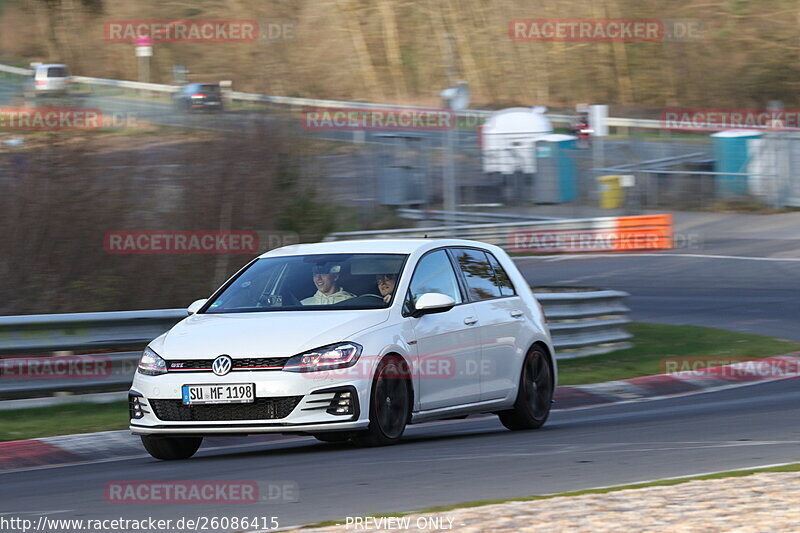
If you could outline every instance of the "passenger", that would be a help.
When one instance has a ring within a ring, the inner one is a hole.
[[[385,302],[388,303],[391,299],[396,286],[396,274],[378,274],[376,277],[376,281],[380,294]]]
[[[342,268],[338,265],[329,266],[327,265],[315,265],[312,271],[312,280],[317,289],[316,293],[312,296],[301,300],[301,305],[331,305],[355,297],[355,295],[344,290],[338,285],[339,273]]]

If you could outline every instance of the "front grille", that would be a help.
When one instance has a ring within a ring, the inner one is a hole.
[[[275,370],[282,369],[288,358],[274,358],[251,358],[233,359],[232,371],[252,369]],[[210,371],[214,359],[204,359],[201,360],[167,361],[167,365],[168,371],[187,371],[191,370],[198,371]]]
[[[281,419],[287,417],[302,400],[303,396],[289,396],[291,397],[256,398],[254,403],[231,404],[185,405],[180,399],[174,400],[153,399],[149,400],[156,416],[162,421],[216,421]]]

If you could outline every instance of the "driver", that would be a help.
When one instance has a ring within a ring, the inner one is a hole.
[[[341,269],[341,265],[315,265],[312,270],[312,280],[317,289],[316,293],[312,296],[301,300],[301,305],[331,305],[355,297],[355,295],[343,290],[338,283],[339,275]]]
[[[389,303],[396,286],[397,276],[391,273],[389,274],[380,274],[376,275],[376,282],[381,296],[386,303]]]

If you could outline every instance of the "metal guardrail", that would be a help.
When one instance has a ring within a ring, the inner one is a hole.
[[[424,109],[433,110],[438,108],[405,105],[314,99],[266,95],[233,91],[224,91],[225,96],[233,101],[266,103],[298,107],[359,108],[368,109],[372,108],[389,109]],[[180,86],[78,76],[72,76],[74,82],[83,84],[173,94],[179,90]],[[619,118],[606,118],[606,123],[609,127],[661,129],[662,123],[658,120],[650,120]],[[0,64],[0,71],[25,76],[32,76],[33,70]],[[555,124],[569,124],[574,117],[570,115],[552,114],[545,114]],[[494,112],[485,110],[466,110],[456,115],[487,118]]]
[[[145,311],[0,317],[0,345],[6,357],[0,359],[0,400],[9,400],[44,397],[56,394],[75,394],[78,401],[82,393],[125,391],[130,386],[142,348],[153,339],[187,316],[187,311],[180,309]],[[624,304],[627,293],[615,291],[575,291],[536,293],[548,319],[558,359],[586,356],[626,347],[630,335],[624,330],[629,310]],[[34,352],[97,349],[107,349],[125,346],[137,351],[91,354],[78,356],[68,355],[36,356],[35,371],[29,365],[24,375],[17,372],[19,360]],[[52,369],[65,360],[100,364],[101,372],[90,375],[70,375],[62,377]]]
[[[556,217],[526,216],[500,213],[456,211],[409,209],[402,208],[396,210],[397,215],[402,218],[414,220],[431,221],[435,221],[439,222],[453,220],[458,224],[476,224],[484,222],[516,222],[546,220],[560,220]]]
[[[628,315],[630,310],[625,304],[625,300],[629,295],[622,291],[598,290],[594,291],[540,293],[536,293],[536,297],[542,305],[549,322],[549,327],[553,343],[557,350],[557,359],[569,359],[604,353],[629,347],[628,341],[633,336],[624,329],[630,321]]]
[[[119,80],[87,77],[81,76],[72,76],[72,81],[75,83],[121,88],[135,90],[142,90],[146,91],[167,93],[171,94],[179,91],[181,87],[177,86],[150,83]]]
[[[0,72],[3,72],[25,76],[29,76],[33,75],[33,70],[29,69],[16,67],[5,65],[0,64]]]
[[[26,354],[62,350],[87,350],[117,348],[135,348],[144,345],[187,316],[186,309],[156,310],[42,315],[4,316],[0,317],[0,354]]]
[[[129,389],[142,351],[127,352],[107,353],[82,356],[40,356],[29,362],[23,358],[0,359],[0,401],[33,398],[45,396],[67,394],[81,395],[91,393],[125,391]],[[67,375],[60,378],[59,374],[69,374],[69,365],[83,365],[80,371],[86,375]],[[21,368],[29,376],[23,377],[14,375],[19,373]]]
[[[439,226],[416,228],[359,231],[355,232],[333,232],[325,237],[324,241],[367,239],[441,238],[457,238],[473,240],[501,246],[505,246],[512,231],[543,228],[550,229],[582,229],[587,228],[588,221],[615,220],[615,216],[595,219],[561,219],[541,221],[501,222],[490,224],[465,224],[453,226]]]

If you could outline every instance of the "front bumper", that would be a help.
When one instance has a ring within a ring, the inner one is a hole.
[[[232,372],[221,377],[209,372],[171,373],[158,376],[147,376],[137,373],[130,391],[131,409],[130,429],[135,434],[201,435],[339,431],[363,429],[369,424],[366,416],[371,380],[349,377],[344,373],[330,372],[324,375],[306,374],[281,371]],[[217,404],[190,406],[182,404],[182,385],[254,383],[256,402],[252,404]],[[350,392],[349,399],[352,408],[345,413],[336,413],[334,404],[338,404],[342,392]]]

